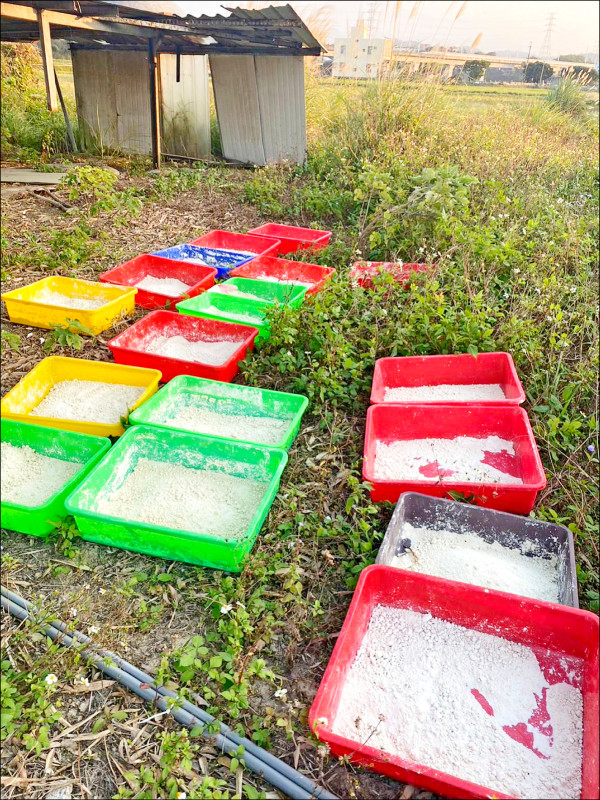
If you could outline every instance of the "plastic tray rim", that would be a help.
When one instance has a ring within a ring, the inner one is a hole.
[[[511,405],[519,405],[526,401],[526,395],[523,387],[518,375],[512,355],[506,351],[486,351],[474,356],[475,360],[479,355],[498,355],[506,357],[509,367],[511,375],[519,389],[518,396],[509,400],[489,401],[470,401],[470,404],[491,406],[492,405],[506,406]],[[461,353],[462,354],[435,354],[424,356],[407,356],[406,358],[446,359],[456,355],[470,355]],[[373,379],[370,397],[370,403],[374,405],[391,405],[392,403],[384,400],[374,399],[375,388]],[[377,365],[380,363],[394,362],[405,357],[391,357],[387,356],[376,360],[374,369],[374,373],[380,369]],[[464,404],[466,401],[444,401],[442,402],[430,402],[425,404],[432,406],[443,405],[450,405],[454,406]],[[422,401],[416,402],[393,403],[393,404],[402,405],[424,404]],[[456,384],[459,385],[470,385],[468,384]]]

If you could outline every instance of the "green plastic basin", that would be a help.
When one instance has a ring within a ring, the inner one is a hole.
[[[259,303],[231,297],[227,295],[218,293],[212,294],[208,291],[199,295],[176,304],[177,310],[181,313],[255,327],[259,332],[256,341],[269,339],[270,334],[270,324],[262,311],[263,306]]]
[[[231,426],[225,435],[209,434],[215,438],[221,438],[286,449],[290,447],[299,429],[302,417],[308,405],[308,399],[302,395],[281,392],[181,375],[174,378],[147,402],[130,414],[130,422],[134,425],[144,424],[161,428],[194,431],[172,422],[174,415],[182,409],[205,409],[231,419]],[[287,422],[287,427],[278,442],[267,444],[247,434],[235,432],[235,415],[256,417],[258,422],[265,417],[276,418]]]
[[[267,448],[194,434],[142,425],[130,427],[106,456],[67,499],[66,506],[75,519],[82,537],[89,541],[169,559],[235,572],[240,571],[244,558],[251,549],[278,490],[281,474],[287,462],[287,453],[282,449]],[[244,534],[235,538],[221,537],[141,522],[131,518],[113,516],[96,511],[100,497],[107,499],[119,488],[141,459],[146,459],[179,465],[193,469],[210,470],[265,483],[265,491]]]
[[[301,306],[304,301],[308,286],[304,286],[282,283],[268,282],[250,278],[234,277],[215,285],[208,290],[211,295],[218,294],[225,294],[230,297],[250,302],[255,302],[262,307],[272,306],[277,304],[289,306],[295,308]],[[237,294],[244,295],[238,298]],[[226,294],[229,290],[232,294]]]
[[[35,506],[29,506],[2,501],[1,505],[2,527],[7,529],[34,536],[43,537],[49,533],[67,516],[68,512],[65,507],[65,499],[84,478],[110,447],[110,439],[101,437],[10,420],[3,419],[1,423],[1,440],[18,447],[27,446],[42,455],[81,464],[80,469],[55,493],[42,504]]]

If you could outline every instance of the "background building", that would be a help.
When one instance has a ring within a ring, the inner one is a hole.
[[[334,52],[332,73],[334,77],[373,78],[377,77],[383,63],[390,59],[392,52],[392,39],[369,38],[367,34],[364,21],[359,21],[356,26],[351,29],[349,37],[336,39],[334,45]]]

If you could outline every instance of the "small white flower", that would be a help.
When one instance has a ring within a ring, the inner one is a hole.
[[[88,686],[89,682],[88,678],[84,677],[76,677],[74,683],[75,685]]]
[[[45,338],[44,337],[40,337],[40,342],[42,345],[45,341]]]
[[[99,633],[101,629],[97,626],[93,625],[89,627],[88,631],[89,635],[94,635]]]
[[[176,794],[176,798],[179,800],[186,800],[187,796],[186,792],[180,791],[179,790]]]
[[[103,595],[107,593],[107,590],[104,588],[99,588],[98,592],[99,592],[100,595]]]
[[[245,605],[239,601],[236,601],[236,606],[241,607],[239,608],[245,609]]]
[[[328,725],[328,719],[325,717],[319,717],[316,721],[317,724],[320,725]]]
[[[72,618],[76,617],[78,612],[76,608],[75,607],[71,607],[69,613],[70,617]]]
[[[58,678],[55,674],[51,673],[44,678],[45,682],[48,686],[52,686],[58,683]]]
[[[275,698],[284,698],[287,694],[287,689],[283,688],[279,688],[281,689],[276,690],[274,694]]]
[[[124,641],[120,641],[119,644],[119,646],[123,649],[129,649],[129,645]]]
[[[227,614],[233,609],[233,605],[229,604],[225,604],[220,607],[220,613],[223,614]]]
[[[518,274],[522,271],[518,268],[514,268],[513,271],[516,274]]]

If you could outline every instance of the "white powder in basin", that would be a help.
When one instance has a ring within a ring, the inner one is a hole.
[[[69,380],[56,383],[45,398],[29,413],[33,416],[41,416],[89,422],[110,424],[119,423],[121,417],[126,416],[131,408],[144,392],[146,387],[81,380]]]
[[[495,435],[484,438],[462,436],[451,439],[428,438],[411,440],[400,440],[387,444],[377,440],[374,470],[374,478],[381,480],[438,480],[514,484],[522,484],[523,480],[482,462],[488,453],[504,453],[515,456],[514,444]]]
[[[241,291],[237,286],[233,285],[226,286],[224,285],[216,285],[210,289],[211,292],[235,297],[239,299],[247,299],[265,301],[265,298],[259,294]]]
[[[290,420],[272,417],[262,417],[221,412],[200,406],[196,407],[189,406],[178,409],[166,421],[169,425],[202,434],[219,436],[269,445],[275,445],[279,443],[290,425]]]
[[[201,340],[194,342],[188,340],[179,334],[174,336],[159,336],[148,343],[144,348],[146,352],[162,356],[188,361],[199,362],[213,366],[219,366],[223,364],[240,349],[240,341],[221,340],[217,341],[207,341]]]
[[[476,401],[500,401],[505,400],[506,396],[500,384],[469,384],[465,385],[453,384],[434,385],[407,387],[386,387],[384,397],[385,402],[453,402]]]
[[[520,547],[507,547],[496,541],[490,543],[473,533],[455,533],[445,530],[437,530],[415,527],[405,522],[402,527],[402,537],[410,539],[410,550],[394,557],[390,565],[417,572],[428,574],[555,603],[559,602],[558,581],[558,556],[539,549],[540,555],[523,553]]]
[[[134,285],[136,287],[146,291],[163,295],[169,297],[178,297],[189,290],[189,285],[175,278],[159,278],[148,275]]]
[[[305,286],[309,287],[313,285],[314,282],[309,280],[305,281],[288,279],[286,278],[278,278],[268,275],[256,275],[251,278],[257,280],[262,280],[271,282],[275,283],[288,284],[300,286]]]
[[[268,484],[251,479],[246,479],[211,470],[190,468],[177,464],[146,459],[140,459],[119,488],[106,497],[99,497],[95,510],[100,513],[145,523],[229,539],[239,539],[244,535],[267,489]]]
[[[2,501],[32,507],[41,505],[60,490],[75,473],[81,468],[82,464],[40,454],[28,446],[16,446],[7,442],[1,442],[1,487]]]
[[[56,291],[51,290],[46,286],[32,297],[32,302],[41,303],[68,308],[82,310],[90,310],[97,309],[111,301],[105,297],[99,298],[82,297],[84,296],[77,297],[66,295]]]
[[[583,703],[580,690],[566,683],[548,684],[533,651],[528,647],[409,610],[376,606],[354,661],[346,677],[332,729],[335,733],[420,765],[433,768],[515,798],[579,798],[581,793]],[[533,749],[510,737],[518,724],[526,733]],[[581,661],[569,659],[574,672],[581,672]],[[534,717],[545,721],[533,725]]]

